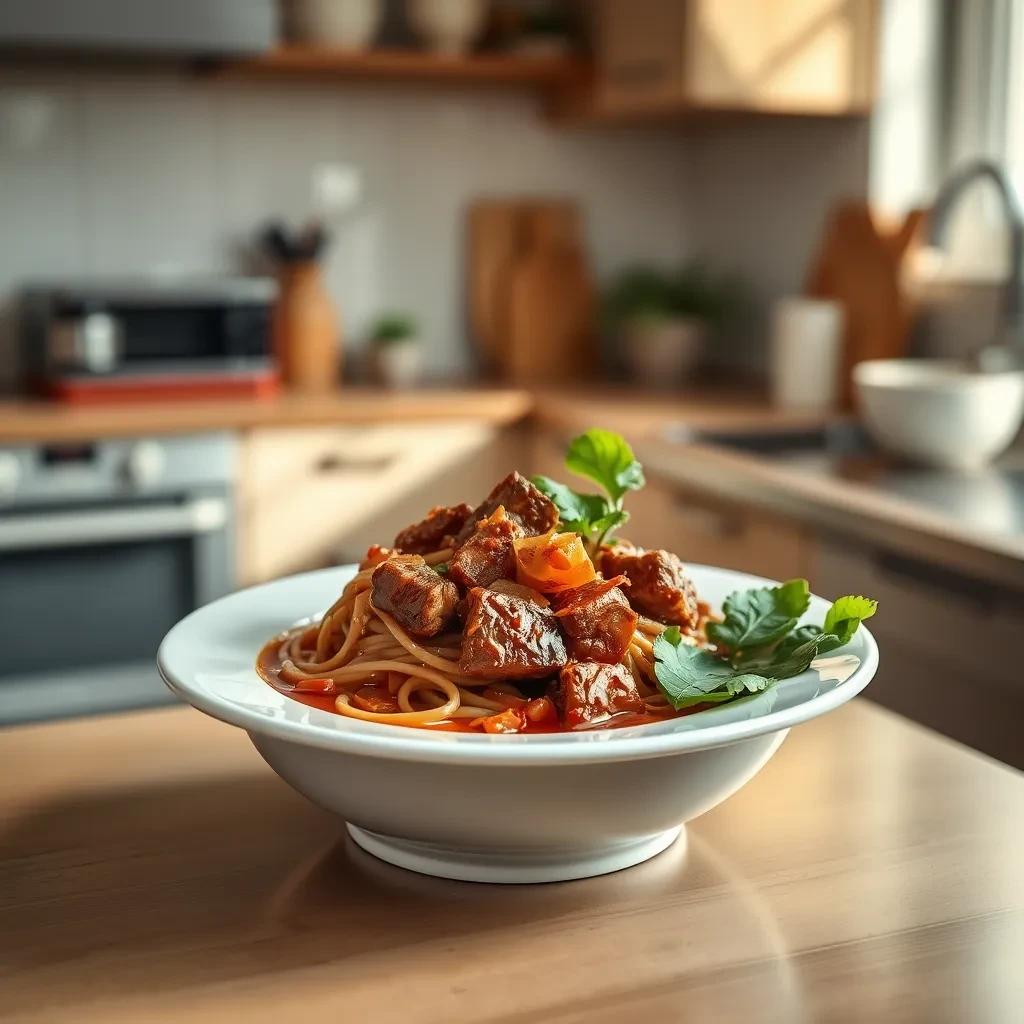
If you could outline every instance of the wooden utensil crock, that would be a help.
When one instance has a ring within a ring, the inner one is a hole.
[[[311,261],[284,265],[279,273],[280,289],[273,316],[273,332],[275,349],[285,383],[293,390],[307,392],[325,392],[333,390],[338,385],[341,359],[341,333],[339,317],[335,306],[325,287],[319,265]]]

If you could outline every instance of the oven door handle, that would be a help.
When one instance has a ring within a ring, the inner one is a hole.
[[[127,508],[65,512],[45,512],[0,518],[0,552],[28,549],[49,549],[105,543],[118,543],[205,534],[222,529],[228,521],[228,506],[225,499],[204,496],[182,504],[165,504]]]

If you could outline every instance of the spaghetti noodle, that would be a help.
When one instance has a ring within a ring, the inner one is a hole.
[[[615,547],[616,575],[600,572],[612,548],[583,544],[580,534],[555,532],[558,514],[547,498],[516,473],[509,476],[479,508],[433,509],[424,521],[398,534],[396,549],[375,548],[318,623],[294,627],[263,647],[256,666],[266,682],[299,701],[362,721],[438,729],[530,732],[631,725],[678,715],[656,684],[654,640],[671,624],[679,625],[688,643],[703,644],[707,607],[698,604],[674,554]],[[653,617],[650,609],[665,609],[664,616]]]
[[[315,625],[296,627],[268,644],[259,655],[258,669],[265,680],[302,701],[355,719],[399,725],[477,728],[485,719],[494,718],[511,707],[526,706],[527,732],[557,731],[557,721],[540,702],[548,698],[530,695],[532,688],[503,681],[469,677],[458,670],[462,635],[448,632],[425,644],[412,637],[387,613],[375,608],[370,600],[372,566],[361,570],[346,586],[338,600]],[[660,720],[677,714],[656,686],[652,640],[666,628],[665,624],[641,617],[623,660],[643,699],[644,713],[625,716],[611,724],[622,726]],[[442,564],[451,554],[450,548],[425,555],[427,564]],[[698,644],[702,631],[688,640]],[[536,719],[529,717],[531,703]]]

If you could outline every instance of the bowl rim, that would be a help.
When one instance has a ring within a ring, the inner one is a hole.
[[[954,359],[881,358],[864,360],[852,366],[852,378],[858,387],[921,393],[948,393],[1000,384],[1015,383],[1024,390],[1024,370],[1010,369],[972,373],[964,362]],[[903,371],[918,372],[922,375],[916,379],[898,376]],[[884,375],[893,370],[891,378]]]
[[[157,652],[157,668],[166,685],[182,700],[214,718],[253,733],[304,746],[390,760],[457,765],[536,766],[641,760],[724,746],[788,729],[836,709],[864,690],[877,671],[879,660],[877,642],[863,624],[853,642],[862,646],[861,662],[847,679],[792,706],[737,721],[716,722],[694,728],[690,724],[676,732],[646,733],[661,726],[648,724],[614,730],[522,736],[468,735],[448,732],[432,735],[426,730],[357,721],[310,709],[333,720],[330,728],[303,721],[273,717],[223,698],[175,667],[175,650],[197,626],[246,596],[317,577],[355,572],[355,565],[343,565],[285,577],[236,591],[188,614],[167,633]],[[737,586],[778,585],[778,581],[719,567],[688,563],[693,573],[712,572],[735,578]],[[261,687],[269,686],[255,674],[255,649],[252,653],[252,680]],[[582,742],[614,734],[614,742]],[[810,674],[806,673],[775,685],[792,684]],[[812,595],[812,603],[825,600]],[[714,715],[718,708],[702,714]],[[722,707],[736,707],[740,701]],[[437,742],[440,734],[447,742]]]

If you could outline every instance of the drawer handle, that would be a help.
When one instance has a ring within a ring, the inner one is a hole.
[[[397,454],[390,454],[372,457],[361,458],[349,457],[334,452],[320,457],[315,463],[313,468],[316,473],[325,475],[330,474],[350,472],[382,472],[389,469],[395,465],[398,459]]]

